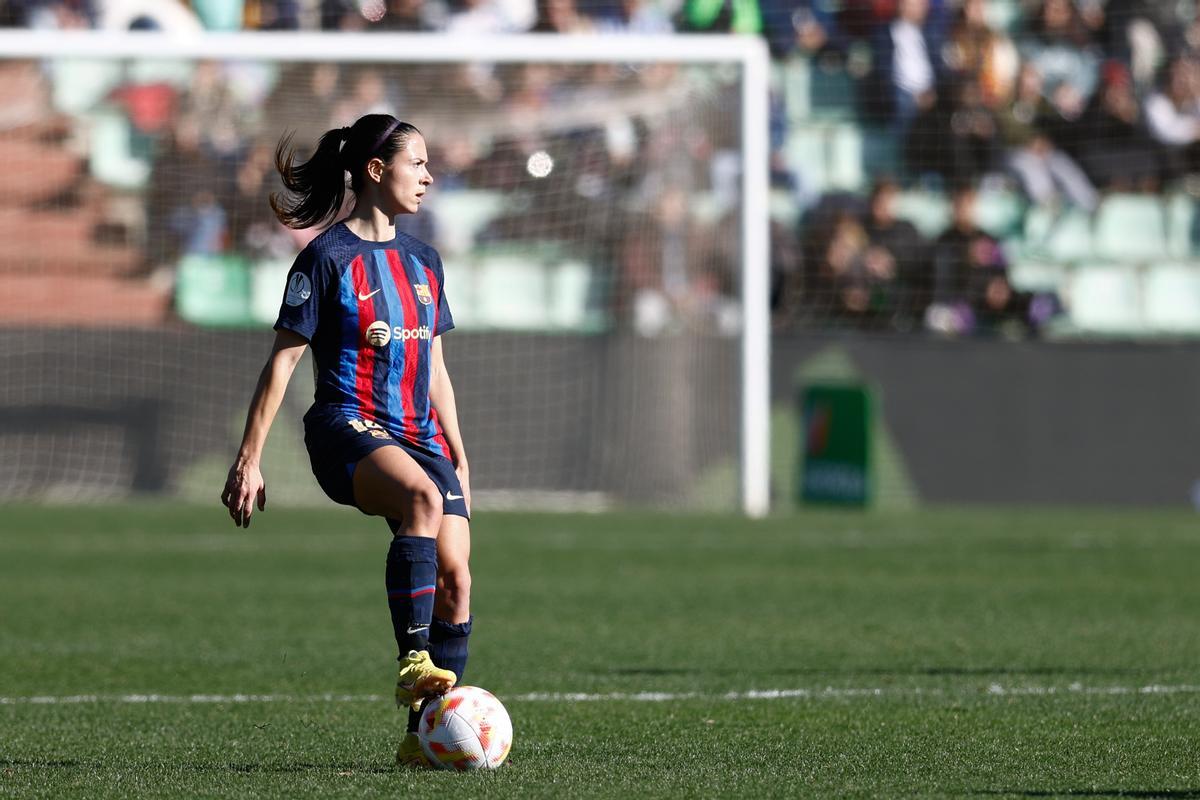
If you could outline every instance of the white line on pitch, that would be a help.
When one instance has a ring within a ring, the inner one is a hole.
[[[1180,684],[1173,685],[1153,684],[1142,686],[1088,686],[1078,683],[1061,686],[1007,686],[994,683],[977,689],[952,690],[936,687],[830,687],[807,689],[752,690],[739,692],[717,693],[686,692],[532,693],[505,696],[501,699],[512,702],[552,702],[569,703],[611,701],[624,702],[663,702],[695,699],[736,701],[743,700],[758,700],[928,696],[961,696],[965,694],[984,694],[998,696],[1101,695],[1168,695],[1200,693],[1200,685]],[[107,703],[130,704],[255,704],[278,703],[372,703],[390,700],[390,696],[371,694],[324,694],[302,695],[276,694],[204,694],[176,695],[148,693],[144,694],[99,694],[20,696],[0,696],[0,705],[50,705]]]

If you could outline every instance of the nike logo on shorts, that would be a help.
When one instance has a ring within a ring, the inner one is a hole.
[[[447,491],[446,496],[446,500],[457,500],[465,498],[463,495],[457,495]]]

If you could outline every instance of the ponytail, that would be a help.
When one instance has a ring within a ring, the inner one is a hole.
[[[283,137],[276,148],[275,163],[289,197],[273,192],[269,198],[270,206],[281,223],[291,228],[299,229],[325,224],[342,206],[346,191],[345,168],[342,162],[341,151],[350,131],[349,127],[327,131],[321,138],[314,154],[306,162],[296,163],[297,149],[291,146],[294,133],[289,133]]]
[[[295,229],[326,225],[342,207],[346,191],[346,172],[350,173],[352,190],[361,191],[365,165],[372,158],[379,158],[388,164],[394,154],[405,147],[411,135],[419,132],[414,126],[397,120],[390,115],[374,114],[361,117],[352,127],[329,130],[322,136],[315,151],[306,162],[296,163],[297,150],[292,145],[293,133],[289,133],[280,140],[275,152],[275,163],[287,193],[272,193],[269,199],[270,206],[281,223]]]

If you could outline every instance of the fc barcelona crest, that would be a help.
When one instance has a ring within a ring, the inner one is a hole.
[[[432,303],[432,295],[429,286],[426,284],[415,284],[414,287],[417,297],[422,304],[429,305]]]

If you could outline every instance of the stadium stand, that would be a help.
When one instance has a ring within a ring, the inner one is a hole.
[[[1194,5],[1075,0],[901,0],[897,3],[818,2],[693,3],[500,0],[472,3],[324,0],[207,0],[191,4],[196,18],[211,29],[456,30],[574,32],[736,31],[765,36],[776,59],[772,173],[776,250],[801,252],[805,264],[795,270],[775,260],[777,282],[799,282],[778,292],[778,313],[780,326],[849,324],[832,313],[828,250],[837,235],[850,243],[858,233],[832,224],[829,209],[845,203],[862,225],[872,184],[891,177],[902,185],[895,214],[913,224],[930,248],[906,253],[887,290],[920,300],[933,273],[931,244],[952,226],[951,191],[966,182],[978,188],[973,215],[979,233],[1002,243],[994,268],[1066,313],[1025,325],[1023,334],[1200,335],[1200,305],[1187,288],[1197,280],[1195,192],[1200,168],[1200,78],[1194,51],[1200,30]],[[10,175],[0,231],[42,274],[71,276],[51,293],[130,298],[129,304],[82,304],[124,321],[163,322],[174,313],[199,325],[262,321],[268,283],[256,274],[299,244],[270,227],[263,200],[270,173],[269,137],[256,123],[288,116],[274,88],[282,81],[309,80],[308,108],[323,108],[332,122],[401,95],[412,101],[412,88],[370,72],[323,68],[286,77],[211,64],[136,73],[65,61],[45,76],[28,64],[7,64],[1,91],[7,123],[1,146],[10,163],[39,165]],[[582,327],[596,323],[596,285],[608,287],[612,319],[630,319],[619,307],[625,264],[611,232],[579,225],[572,242],[548,237],[536,204],[517,219],[493,191],[513,164],[486,164],[465,142],[447,142],[437,156],[450,166],[434,210],[459,224],[422,231],[484,281],[521,281],[556,299],[537,326]],[[604,73],[584,78],[532,67],[469,77],[478,106],[542,114]],[[104,5],[85,0],[9,1],[0,12],[6,23],[65,28],[105,24]],[[715,227],[727,205],[729,178],[717,152],[707,185],[691,187],[690,213],[699,229]],[[4,275],[6,319],[29,319],[47,281],[24,272]],[[644,140],[598,119],[591,122],[599,175],[627,170],[612,139]],[[512,239],[548,241],[544,263],[515,265],[496,245]],[[190,176],[215,170],[224,189],[179,201]],[[508,328],[510,310],[466,307],[462,318]],[[871,330],[920,330],[920,308],[881,324],[873,318]],[[64,228],[53,261],[39,262],[37,242]],[[132,27],[161,27],[166,22],[124,11]],[[639,217],[651,235],[662,235],[663,216]],[[226,311],[204,296],[216,287],[230,299]],[[638,112],[625,109],[618,117],[635,129]],[[866,239],[861,257],[888,246]],[[979,301],[963,295],[954,301],[966,309]],[[173,312],[160,287],[173,286]]]

